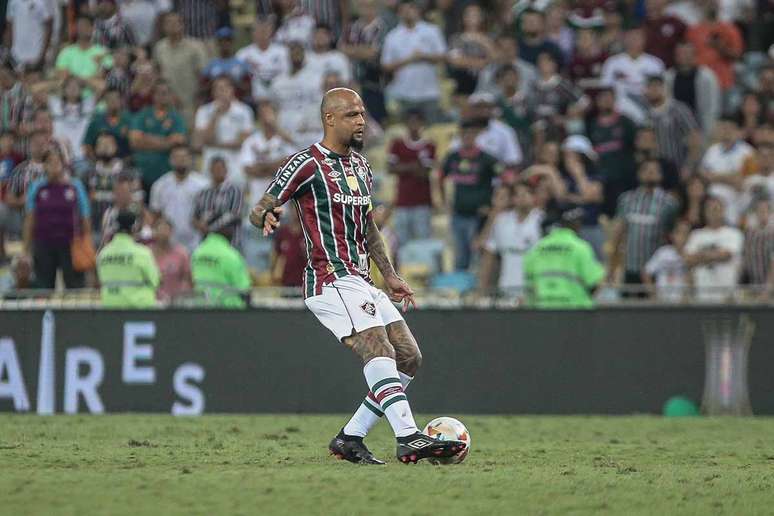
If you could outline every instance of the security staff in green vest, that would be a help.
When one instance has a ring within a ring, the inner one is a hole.
[[[597,260],[589,243],[581,239],[577,234],[583,218],[583,208],[576,207],[565,210],[560,218],[559,224],[537,243],[525,256],[524,262],[527,297],[527,303],[530,307],[553,309],[566,309],[589,308],[593,307],[592,294],[604,276],[604,268]]]
[[[249,303],[249,297],[251,282],[246,263],[242,255],[230,243],[234,231],[233,227],[224,227],[215,232],[210,232],[192,254],[191,263],[191,271],[195,290],[204,296],[205,305],[224,308],[245,308]]]
[[[102,306],[112,308],[148,308],[156,305],[156,293],[160,280],[159,270],[151,250],[144,245],[135,242],[132,235],[136,219],[135,214],[129,211],[121,211],[117,217],[118,232],[98,255],[97,266],[101,287]]]

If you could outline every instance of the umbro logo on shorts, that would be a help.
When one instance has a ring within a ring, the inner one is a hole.
[[[405,444],[408,446],[415,449],[420,449],[430,445],[433,444],[431,441],[424,439],[420,438]]]
[[[371,302],[365,301],[364,303],[360,305],[360,308],[367,314],[372,317],[376,315],[376,309],[375,304]]]

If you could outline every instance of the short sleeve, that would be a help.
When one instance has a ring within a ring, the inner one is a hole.
[[[645,271],[648,275],[653,276],[661,269],[663,260],[663,248],[659,248],[653,255],[645,264]]]
[[[255,155],[252,151],[251,144],[252,138],[247,138],[243,143],[240,150],[239,159],[239,164],[243,167],[252,166],[256,163],[256,159]]]
[[[202,130],[206,128],[209,122],[210,115],[208,117],[208,105],[203,105],[197,109],[195,116],[194,127],[197,130]]]
[[[699,251],[700,243],[700,239],[699,235],[696,231],[692,231],[689,236],[685,245],[684,249],[686,254],[694,254]]]
[[[159,213],[163,211],[163,208],[160,189],[162,185],[162,181],[157,181],[151,186],[149,205],[150,209],[155,212]]]
[[[433,34],[433,46],[432,51],[438,54],[447,53],[447,47],[446,42],[442,33],[437,26],[432,26]]]
[[[179,112],[172,112],[173,120],[173,126],[170,134],[181,134],[185,135],[187,131],[185,122]]]
[[[56,59],[55,65],[56,69],[62,70],[68,68],[69,64],[69,59],[70,53],[68,47],[64,47],[59,53]]]
[[[741,231],[735,228],[732,228],[733,233],[733,237],[728,239],[727,243],[728,249],[732,254],[739,255],[741,254],[744,243],[744,237]]]
[[[316,172],[317,168],[314,160],[308,152],[301,152],[290,157],[276,172],[274,178],[267,189],[267,193],[275,196],[282,205],[295,195],[301,188],[312,180]]]
[[[388,36],[385,40],[385,43],[382,49],[381,60],[381,65],[389,65],[397,61],[398,57],[396,52],[396,48],[394,44],[394,39],[389,33]]]

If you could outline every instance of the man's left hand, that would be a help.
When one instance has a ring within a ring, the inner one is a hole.
[[[415,308],[417,307],[415,297],[414,298],[415,293],[405,281],[397,275],[386,277],[385,282],[390,299],[395,302],[403,302],[403,307],[402,308],[403,312],[407,312],[410,304]]]

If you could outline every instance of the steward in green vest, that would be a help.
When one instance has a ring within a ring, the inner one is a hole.
[[[110,308],[148,308],[156,305],[156,291],[159,285],[160,277],[159,270],[152,252],[149,248],[134,241],[132,234],[136,218],[135,214],[127,210],[118,214],[117,219],[118,229],[116,235],[100,252],[97,259],[97,267],[101,288],[102,306]]]
[[[583,208],[574,208],[563,212],[559,225],[539,241],[526,255],[524,261],[527,298],[527,305],[536,308],[563,309],[592,308],[593,304],[592,294],[604,276],[604,268],[597,260],[589,243],[583,240],[577,235],[583,215]]]
[[[233,247],[230,242],[233,230],[231,227],[225,227],[215,232],[211,232],[193,252],[191,260],[191,271],[195,290],[203,295],[207,306],[226,308],[245,308],[249,303],[251,281],[245,260],[238,250]]]

